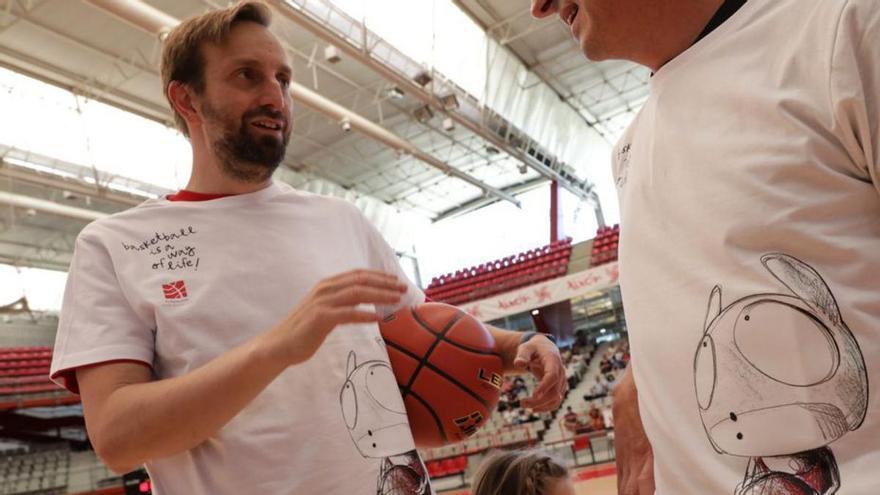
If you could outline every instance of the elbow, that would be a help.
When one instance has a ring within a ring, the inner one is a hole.
[[[95,451],[100,460],[115,474],[122,475],[135,470],[142,464],[136,460],[132,450],[134,439],[115,439],[107,435],[89,435]]]

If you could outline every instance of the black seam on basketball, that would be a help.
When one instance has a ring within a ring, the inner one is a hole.
[[[420,317],[417,312],[415,307],[411,307],[411,313],[413,317],[416,321],[418,323],[436,337],[443,334],[447,330],[456,322],[464,316],[464,313],[460,311],[457,312],[454,318],[450,320],[445,329],[441,331],[436,330],[433,328],[422,319]]]
[[[440,433],[442,437],[444,444],[449,442],[448,438],[445,433],[442,423],[439,417],[426,401],[417,394],[413,392],[410,392],[410,395],[421,403],[428,411],[434,419]]]
[[[453,341],[446,338],[446,334],[449,328],[445,329],[443,332],[439,333],[425,322],[419,318],[414,308],[411,309],[414,318],[417,322],[437,338],[450,344],[470,352],[485,355],[495,355],[499,357],[501,356],[493,351],[487,351],[479,349],[475,349],[470,347]],[[454,319],[451,323],[453,325],[459,321],[467,314],[463,312],[458,312],[458,318]]]
[[[492,408],[489,403],[475,393],[469,388],[447,373],[426,361],[425,366],[429,369],[446,379],[461,389],[483,405],[491,413]],[[387,342],[386,344],[407,355],[418,361],[418,356],[392,342]],[[410,385],[400,387],[402,395],[411,393]]]
[[[459,348],[468,352],[483,355],[492,355],[496,356],[500,358],[500,354],[493,351],[489,351],[471,348],[467,346],[448,339],[444,335],[441,340],[451,345]]]
[[[406,385],[407,390],[411,389],[413,384],[422,368],[426,364],[432,353],[442,339],[443,335],[451,329],[455,323],[465,316],[465,313],[459,311],[447,324],[439,335],[435,334],[432,328],[419,318],[415,309],[415,307],[411,307],[410,309],[414,319],[434,336],[435,336],[435,342],[429,347],[424,356],[419,359],[419,363],[411,376],[409,381]]]

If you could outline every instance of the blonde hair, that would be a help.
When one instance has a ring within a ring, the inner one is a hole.
[[[569,473],[567,468],[551,456],[539,452],[525,451],[509,451],[492,454],[485,459],[474,475],[472,486],[472,495],[547,495],[550,485],[554,481],[566,478]]]
[[[202,92],[205,86],[204,73],[204,61],[201,48],[205,42],[223,44],[232,28],[240,22],[253,22],[268,28],[271,22],[271,11],[267,5],[259,1],[242,1],[225,9],[216,10],[185,20],[171,31],[165,40],[161,60],[161,76],[164,92],[174,113],[176,126],[185,136],[189,137],[189,131],[185,121],[175,108],[168,95],[168,87],[173,80],[190,86],[198,93]]]

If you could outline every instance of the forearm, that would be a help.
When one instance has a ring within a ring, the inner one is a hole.
[[[502,358],[503,366],[505,373],[522,372],[514,367],[513,362],[517,354],[517,352],[523,334],[520,332],[501,329],[490,325],[485,325],[495,340],[495,349]]]
[[[272,333],[267,333],[249,341],[221,355],[190,373],[173,378],[123,386],[111,394],[102,408],[99,420],[100,430],[95,437],[101,441],[95,446],[101,456],[117,472],[128,471],[149,460],[179,453],[197,446],[213,435],[234,417],[276,378],[287,366],[288,360],[273,351]]]
[[[632,375],[632,366],[627,366],[617,383],[614,387],[612,393],[615,399],[630,400],[637,397],[637,391],[633,376]]]
[[[618,480],[619,493],[629,495],[654,494],[653,467],[653,453],[650,442],[645,432],[640,413],[637,388],[632,374],[632,362],[613,390],[613,413],[615,428],[615,440],[616,462],[618,470]]]

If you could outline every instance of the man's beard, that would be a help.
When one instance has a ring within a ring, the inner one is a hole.
[[[290,134],[288,121],[281,112],[262,107],[248,111],[243,114],[237,127],[233,124],[234,120],[228,117],[220,110],[206,102],[203,108],[205,116],[223,129],[223,134],[212,142],[212,147],[219,160],[223,172],[235,180],[252,183],[267,182],[284,158]],[[260,115],[284,122],[286,127],[282,132],[282,140],[270,135],[255,135],[249,123]]]

